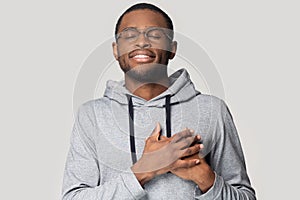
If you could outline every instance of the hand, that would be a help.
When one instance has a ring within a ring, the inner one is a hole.
[[[193,181],[194,182],[199,186],[200,190],[204,193],[208,191],[213,185],[215,180],[215,173],[207,163],[205,159],[205,158],[200,157],[198,153],[195,154],[184,158],[182,159],[185,160],[190,160],[199,159],[200,163],[192,167],[184,167],[173,169],[170,171],[174,174],[184,179]],[[201,149],[205,148],[204,147],[201,143]]]
[[[196,137],[193,136],[193,131],[186,129],[176,134],[169,138],[162,136],[164,139],[159,141],[160,133],[160,126],[158,122],[156,127],[152,133],[151,136],[146,139],[143,154],[141,158],[132,166],[132,170],[141,184],[143,185],[154,177],[158,175],[166,173],[177,168],[187,168],[195,166],[199,161],[199,159],[195,159],[183,160],[181,158],[189,156],[199,152],[200,146],[198,145],[190,146],[195,140]]]

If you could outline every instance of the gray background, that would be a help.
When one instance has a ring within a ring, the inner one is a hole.
[[[76,79],[83,62],[94,48],[112,36],[115,22],[120,13],[134,1],[113,0],[109,1],[41,1],[35,0],[19,1],[0,2],[0,56],[0,89],[1,93],[0,116],[1,123],[0,130],[1,135],[0,146],[0,177],[1,199],[39,199],[47,200],[60,198],[63,171],[73,120],[73,92]],[[250,177],[259,199],[296,199],[298,186],[297,184],[299,164],[298,160],[299,108],[299,53],[299,20],[300,16],[298,1],[232,1],[174,1],[152,1],[168,12],[174,21],[176,30],[193,39],[205,49],[215,64],[222,78],[226,95],[225,99],[231,110],[242,141]],[[197,88],[203,90],[201,84]]]

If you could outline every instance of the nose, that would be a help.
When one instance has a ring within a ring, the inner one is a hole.
[[[151,47],[151,43],[149,42],[148,38],[145,37],[145,34],[140,34],[136,41],[136,46],[140,48],[147,48]]]

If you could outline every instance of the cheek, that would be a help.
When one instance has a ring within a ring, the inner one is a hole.
[[[127,57],[127,56],[123,54],[123,55],[120,56],[118,60],[120,65],[120,66],[124,66],[128,64],[125,64],[129,62],[128,61],[126,57]]]
[[[126,55],[134,49],[130,46],[126,45],[127,46],[123,45],[119,45],[118,52],[120,58],[121,55],[121,57]]]
[[[170,52],[166,51],[160,51],[156,54],[158,55],[158,60],[157,61],[162,64],[168,64],[168,63]]]
[[[159,61],[160,63],[167,64],[170,57],[171,51],[170,53],[171,49],[171,45],[168,43],[163,43],[165,44],[161,44],[160,48],[157,49],[156,54],[157,54],[159,58],[158,62]]]

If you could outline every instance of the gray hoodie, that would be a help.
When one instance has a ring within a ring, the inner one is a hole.
[[[84,103],[79,109],[75,121],[71,137],[71,143],[66,163],[63,184],[62,200],[133,199],[182,199],[187,200],[191,199],[210,200],[256,200],[255,192],[250,183],[246,170],[244,156],[236,129],[230,112],[224,101],[214,96],[202,94],[195,89],[186,70],[182,68],[170,76],[171,86],[163,93],[148,101],[132,94],[125,88],[124,81],[108,81],[104,97]],[[204,195],[194,182],[182,179],[171,173],[160,175],[149,181],[142,187],[131,170],[130,167],[141,157],[146,139],[151,133],[157,121],[161,124],[163,135],[169,136],[182,130],[186,127],[194,129],[196,134],[200,134],[205,148],[200,153],[204,156],[216,175],[214,184]]]

